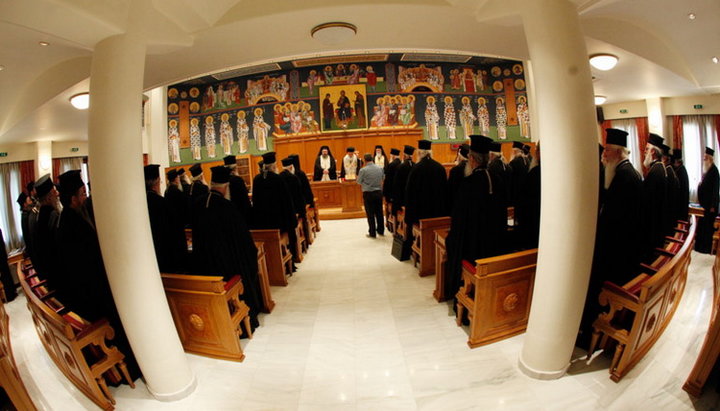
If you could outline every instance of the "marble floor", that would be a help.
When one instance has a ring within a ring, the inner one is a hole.
[[[322,221],[322,231],[287,287],[273,287],[272,293],[277,304],[272,314],[264,315],[252,340],[243,340],[246,360],[237,363],[187,355],[198,382],[196,391],[181,401],[166,403],[154,401],[140,380],[134,390],[126,386],[114,389],[118,410],[462,410],[466,409],[557,410],[599,410],[660,409],[664,410],[719,409],[720,401],[713,385],[701,399],[693,399],[681,389],[701,346],[709,320],[712,291],[711,256],[694,254],[685,293],[673,320],[653,349],[620,383],[611,382],[607,369],[610,360],[601,356],[588,367],[577,361],[564,378],[548,382],[527,378],[516,366],[524,338],[523,334],[482,348],[468,349],[466,329],[456,326],[449,305],[437,303],[431,296],[435,277],[419,278],[411,262],[399,262],[390,255],[391,237],[365,238],[366,220]],[[6,306],[11,319],[11,334],[15,357],[26,385],[39,409],[56,410],[98,409],[61,375],[45,352],[34,329],[23,297]]]

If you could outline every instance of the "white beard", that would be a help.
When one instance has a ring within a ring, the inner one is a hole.
[[[703,162],[703,175],[707,173],[710,168],[712,164],[713,163]]]
[[[617,166],[619,162],[613,162],[605,165],[605,169],[604,170],[605,173],[604,188],[608,190],[615,175],[616,169]]]
[[[643,165],[645,168],[649,168],[651,166],[653,162],[653,158],[651,153],[647,153],[649,154],[646,154],[644,159],[643,161]]]

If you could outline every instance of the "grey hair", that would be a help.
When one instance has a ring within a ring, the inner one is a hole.
[[[489,154],[487,153],[479,153],[472,151],[470,151],[468,155],[469,159],[471,159],[478,164],[478,167],[487,167],[487,165],[489,161]]]
[[[417,149],[418,156],[418,160],[425,158],[426,156],[430,156],[428,157],[432,158],[432,150]]]
[[[229,183],[223,183],[211,182],[210,187],[212,189],[223,189],[228,187],[229,185]]]

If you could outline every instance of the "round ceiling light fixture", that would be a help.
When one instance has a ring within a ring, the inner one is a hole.
[[[38,44],[43,47],[45,47],[49,46],[49,42],[43,41],[39,41]]]
[[[83,93],[75,94],[69,99],[71,104],[78,110],[85,110],[89,108],[89,93],[85,92]]]
[[[590,64],[594,67],[599,70],[606,71],[610,70],[615,67],[618,61],[619,60],[617,56],[610,54],[594,54],[589,57]]]
[[[595,105],[602,105],[608,99],[604,96],[598,95],[595,95],[594,98]]]
[[[329,22],[331,23],[326,23],[315,26],[311,31],[311,35],[313,38],[326,45],[336,45],[344,42],[355,36],[357,32],[357,27],[353,24],[342,22]]]
[[[711,58],[711,61],[715,64],[716,64],[720,63],[720,59],[716,56],[715,56]]]

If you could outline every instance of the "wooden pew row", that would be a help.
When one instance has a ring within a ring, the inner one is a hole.
[[[18,275],[37,332],[48,354],[65,376],[94,403],[104,410],[113,410],[115,401],[107,386],[106,378],[117,382],[121,377],[134,389],[134,384],[129,375],[124,359],[124,355],[115,347],[109,344],[116,333],[105,318],[93,323],[89,323],[73,312],[66,310],[54,296],[52,290],[48,290],[43,280],[30,268],[26,270],[22,262],[18,267]]]
[[[474,348],[504,339],[522,333],[526,330],[532,297],[537,259],[537,249],[533,249],[514,253],[477,260],[473,264],[463,260],[462,277],[462,284],[457,294],[457,325],[461,327],[464,314],[467,310],[470,327],[468,346]]]
[[[161,273],[162,279],[171,312],[182,344],[186,352],[192,353],[209,357],[241,362],[245,357],[240,344],[240,337],[243,333],[243,326],[249,338],[252,338],[249,314],[249,307],[238,297],[244,291],[240,276],[236,276],[225,282],[221,276],[201,276]]]
[[[4,304],[0,303],[0,386],[3,388],[10,399],[15,409],[34,411],[36,408],[33,403],[21,378],[14,357],[10,339],[9,322],[9,318],[4,307]]]
[[[444,295],[445,295],[444,287],[445,283],[445,264],[447,260],[446,241],[449,232],[449,228],[444,229],[439,229],[435,231],[433,245],[434,243],[434,253],[436,284],[433,294],[434,298],[439,302],[445,301]]]
[[[251,230],[251,234],[255,242],[262,242],[264,249],[268,275],[270,285],[275,286],[287,286],[287,276],[292,275],[292,254],[290,251],[288,233],[282,233],[276,228],[271,230]]]
[[[713,289],[712,310],[708,330],[694,366],[682,388],[694,397],[700,397],[707,380],[720,355],[720,320],[718,316],[720,312],[720,253],[716,253],[716,255],[712,269],[713,281]]]
[[[254,242],[258,251],[258,255],[257,259],[258,263],[258,275],[261,288],[264,310],[267,313],[271,313],[275,305],[274,299],[272,299],[270,286],[267,265],[267,261],[264,246],[262,242]]]
[[[690,224],[682,223],[676,228],[671,240],[667,240],[662,248],[658,250],[656,259],[650,264],[643,264],[639,275],[622,287],[606,280],[599,296],[600,306],[608,306],[608,311],[600,314],[593,324],[594,331],[589,352],[593,352],[597,346],[606,349],[611,348],[610,343],[615,342],[615,349],[609,372],[613,381],[618,382],[642,359],[660,337],[670,321],[679,303],[685,287],[688,268],[694,244],[696,225],[693,216]],[[678,241],[683,241],[678,249]]]
[[[418,224],[412,226],[413,234],[414,238],[412,246],[412,254],[415,265],[418,266],[419,274],[422,277],[435,274],[436,270],[435,265],[435,248],[434,246],[435,232],[440,229],[445,229],[450,227],[450,217],[437,217],[439,218],[421,219]]]

